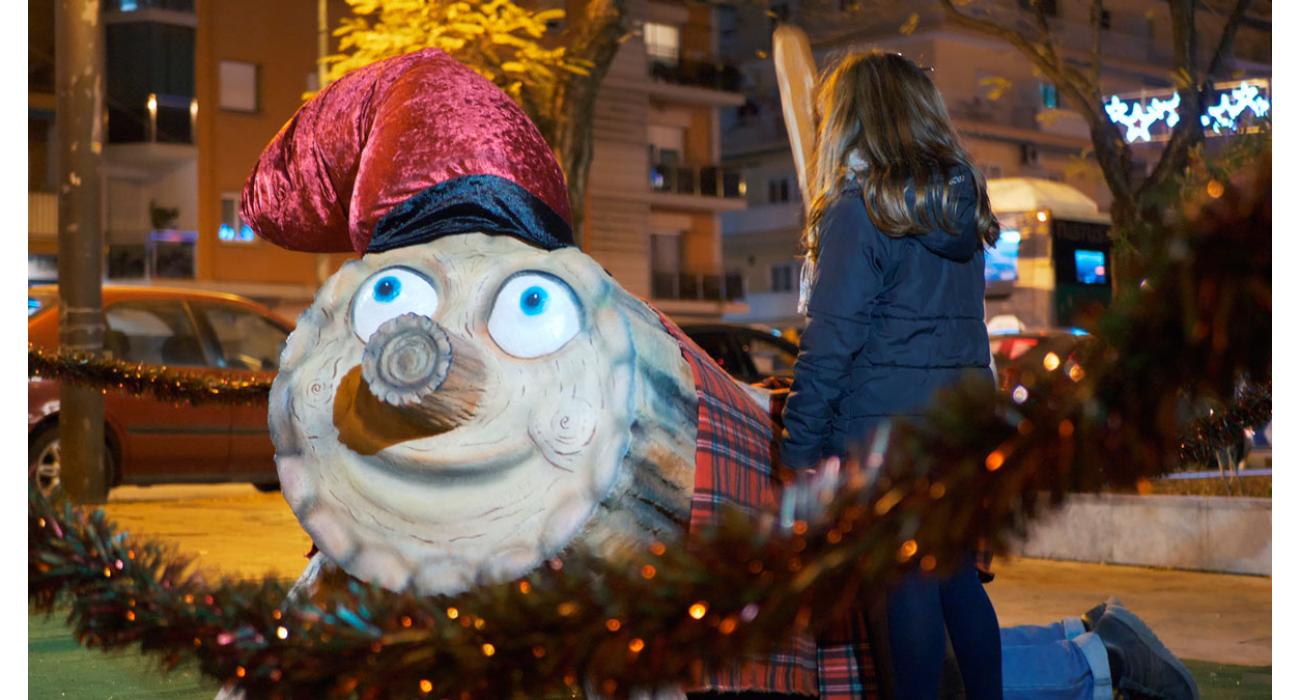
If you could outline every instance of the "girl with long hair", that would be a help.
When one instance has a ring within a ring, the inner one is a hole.
[[[821,81],[817,96],[818,130],[808,183],[813,197],[803,239],[805,262],[801,295],[807,318],[784,418],[783,462],[792,469],[813,468],[826,459],[844,455],[882,423],[919,414],[936,391],[973,373],[994,387],[984,315],[984,248],[996,241],[999,228],[988,201],[984,180],[959,142],[939,92],[924,71],[902,55],[876,52],[845,57]],[[1002,697],[1000,638],[996,615],[979,579],[972,554],[947,578],[915,571],[887,592],[888,641],[894,681],[900,699],[927,700],[937,697],[945,650],[945,630],[952,643],[969,699]]]

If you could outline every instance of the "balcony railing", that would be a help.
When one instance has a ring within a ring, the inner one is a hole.
[[[716,166],[705,166],[701,167],[660,164],[651,167],[649,180],[651,189],[655,192],[734,199],[742,198],[745,193],[745,186],[740,171]]]
[[[153,95],[142,104],[129,105],[113,99],[108,100],[108,139],[110,143],[132,143],[147,142],[187,144],[193,143],[194,121],[195,112],[193,99],[185,96]]]
[[[671,272],[653,272],[652,277],[652,296],[658,299],[711,301],[715,302],[736,301],[744,298],[745,294],[743,276],[738,273],[714,274],[698,274]]]
[[[650,75],[654,80],[681,85],[731,92],[740,92],[742,85],[742,74],[738,68],[727,64],[692,61],[673,61],[653,58],[650,63]]]
[[[195,0],[109,0],[102,5],[107,12],[132,12],[144,10],[163,10],[179,12],[194,13]]]
[[[58,203],[56,194],[48,192],[36,192],[28,191],[28,223],[29,235],[49,238],[58,237]]]

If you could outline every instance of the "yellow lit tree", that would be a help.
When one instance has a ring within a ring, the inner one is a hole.
[[[592,121],[597,90],[627,29],[623,0],[570,0],[567,8],[529,9],[508,0],[346,0],[352,11],[333,32],[339,39],[339,54],[327,58],[329,81],[376,61],[430,47],[441,49],[504,89],[528,113],[556,153],[568,181],[575,236],[581,244],[584,193],[592,151]]]

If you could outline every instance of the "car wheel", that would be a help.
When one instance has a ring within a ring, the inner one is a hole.
[[[29,478],[35,482],[39,491],[48,498],[60,484],[61,466],[61,456],[57,423],[43,429],[29,445]],[[102,452],[106,476],[110,489],[114,484],[114,462],[110,446],[106,443]]]
[[[280,490],[280,485],[278,481],[274,482],[269,482],[255,483],[253,484],[258,491],[268,493],[276,492]]]
[[[59,484],[60,464],[60,453],[57,426],[53,426],[42,431],[29,446],[29,478],[35,482],[39,491],[48,498]]]

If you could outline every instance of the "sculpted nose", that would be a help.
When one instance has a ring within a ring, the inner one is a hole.
[[[474,414],[485,378],[484,366],[475,348],[469,341],[450,334],[429,318],[415,314],[405,314],[389,320],[379,327],[367,343],[360,365],[349,371],[340,383],[334,401],[334,423],[345,446],[361,454],[373,454],[393,444],[447,432],[468,421]]]

